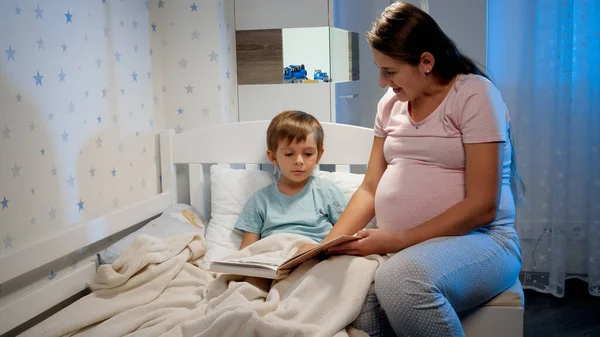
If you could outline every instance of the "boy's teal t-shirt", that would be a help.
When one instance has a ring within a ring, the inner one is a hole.
[[[255,193],[246,204],[235,225],[238,230],[259,234],[263,238],[276,233],[292,233],[306,236],[319,243],[324,239],[337,221],[347,204],[347,200],[341,191],[330,181],[313,176],[311,176],[302,190],[295,195],[289,196],[280,192],[276,182],[263,188]]]

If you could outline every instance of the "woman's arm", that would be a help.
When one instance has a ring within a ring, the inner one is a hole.
[[[248,232],[244,232],[244,234],[240,248],[240,250],[241,250],[250,245],[260,240],[260,235],[255,233]]]
[[[503,155],[503,142],[498,143],[487,143],[465,144],[466,168],[466,192],[465,199],[430,220],[403,232],[398,236],[399,244],[398,250],[411,246],[435,237],[463,235],[488,224],[494,220],[500,196]]]
[[[365,177],[362,183],[353,195],[344,211],[330,232],[323,241],[327,241],[341,235],[352,235],[361,229],[365,227],[375,214],[374,207],[374,198],[376,189],[384,172],[387,167],[387,163],[384,157],[383,148],[385,138],[379,137],[374,137],[372,148]]]

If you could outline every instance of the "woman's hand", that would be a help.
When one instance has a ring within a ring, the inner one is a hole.
[[[328,250],[327,253],[332,254],[339,254],[365,256],[373,254],[380,254],[395,253],[405,248],[402,233],[398,233],[379,229],[363,229],[357,233],[357,236],[362,238],[361,239],[338,245]]]

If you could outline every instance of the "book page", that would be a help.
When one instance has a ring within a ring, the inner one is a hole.
[[[269,269],[276,270],[281,264],[285,260],[273,256],[265,255],[256,255],[248,257],[233,259],[229,259],[218,261],[213,261],[213,263],[218,264],[236,265],[250,267],[264,267]]]
[[[331,248],[335,246],[343,243],[360,239],[360,237],[354,236],[339,236],[334,239],[327,242],[323,242],[312,249],[294,257],[283,262],[279,269],[285,269],[292,268],[304,262],[317,256]]]

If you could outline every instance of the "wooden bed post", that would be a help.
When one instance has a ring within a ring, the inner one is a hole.
[[[161,192],[171,192],[171,199],[173,204],[177,203],[177,193],[176,170],[173,158],[173,136],[175,135],[175,131],[171,129],[160,131],[160,164],[161,170],[160,174],[161,180]]]

